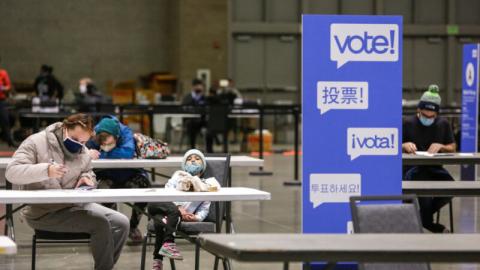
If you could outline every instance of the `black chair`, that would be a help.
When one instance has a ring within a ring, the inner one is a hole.
[[[32,253],[31,270],[35,270],[36,266],[36,247],[37,243],[42,243],[46,244],[51,243],[69,243],[73,244],[80,243],[90,243],[90,234],[84,233],[74,233],[58,232],[54,232],[39,230],[35,230],[34,234],[32,238]]]
[[[211,142],[207,142],[204,144],[212,143],[212,149],[217,133],[222,135],[223,152],[226,153],[228,152],[228,140],[229,122],[228,116],[230,112],[228,105],[213,105],[208,107],[207,116],[206,126],[207,132],[206,140],[212,140]]]
[[[406,195],[402,196],[368,196],[350,197],[350,202],[354,233],[423,233],[423,228],[419,212],[419,207],[417,197],[413,195]],[[430,270],[430,265],[427,263],[359,263],[359,270]],[[361,204],[358,202],[367,202]]]
[[[184,238],[195,245],[195,269],[199,270],[200,250],[200,246],[197,240],[199,234],[204,233],[221,233],[221,230],[225,213],[225,202],[212,202],[208,216],[203,222],[185,222],[181,223],[178,231],[182,232],[188,236]],[[222,187],[229,187],[230,161],[230,155],[228,154],[219,160],[209,160],[207,163],[207,169],[204,175],[204,178],[215,177]],[[146,252],[148,240],[155,237],[154,222],[151,218],[148,223],[142,246],[141,265],[141,270],[145,269]],[[229,262],[225,259],[223,259],[224,270],[229,268]],[[220,258],[216,256],[214,269],[217,269]],[[170,259],[171,269],[176,270],[174,260]]]

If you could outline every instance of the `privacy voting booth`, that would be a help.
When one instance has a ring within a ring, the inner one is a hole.
[[[303,233],[348,233],[352,231],[349,203],[349,197],[355,195],[401,195],[402,167],[401,151],[402,121],[402,16],[350,16],[304,15],[302,23],[302,37],[303,129],[303,196],[302,229]]]

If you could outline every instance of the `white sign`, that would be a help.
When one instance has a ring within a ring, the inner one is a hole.
[[[398,25],[394,24],[330,24],[330,59],[337,62],[337,69],[351,61],[367,61],[390,62],[396,62],[399,58],[399,30]]]
[[[350,196],[361,196],[361,174],[310,174],[310,202],[313,203],[313,207],[315,208],[319,206],[323,203],[340,203],[349,202]]]
[[[364,110],[368,109],[368,94],[369,90],[368,86],[368,82],[358,82],[326,81],[319,81],[317,84],[317,107],[322,115],[328,111],[333,109],[344,110]]]
[[[351,160],[353,160],[363,155],[371,156],[374,155],[398,155],[398,128],[347,128],[347,152]]]

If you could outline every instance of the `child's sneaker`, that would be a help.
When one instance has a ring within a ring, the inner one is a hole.
[[[178,260],[183,260],[183,257],[177,247],[175,243],[164,243],[161,248],[159,252],[159,256],[160,255],[167,257],[171,259]]]
[[[163,261],[158,259],[154,259],[153,262],[152,266],[152,270],[162,270],[163,268]]]

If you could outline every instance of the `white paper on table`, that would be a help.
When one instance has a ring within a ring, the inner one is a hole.
[[[426,151],[416,151],[415,154],[421,156],[431,157],[444,156],[452,156],[455,154],[451,153],[439,153],[433,154]]]

